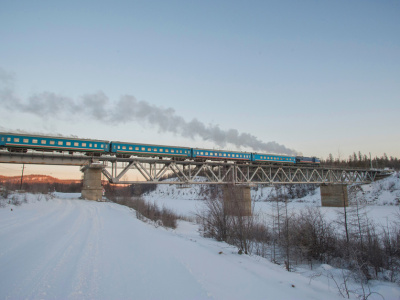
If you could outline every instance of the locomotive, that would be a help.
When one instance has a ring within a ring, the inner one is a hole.
[[[320,160],[315,157],[291,156],[272,154],[219,150],[172,146],[158,145],[113,141],[49,136],[7,133],[0,133],[0,147],[11,152],[20,152],[25,153],[29,150],[52,152],[67,152],[70,154],[77,152],[84,153],[89,156],[114,155],[127,158],[132,156],[143,157],[150,157],[169,158],[175,160],[179,160],[192,159],[196,161],[225,161],[262,163],[289,164],[305,164],[320,165]]]

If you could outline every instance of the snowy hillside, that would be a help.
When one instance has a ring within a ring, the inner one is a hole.
[[[372,205],[393,205],[400,206],[400,173],[396,173],[389,177],[379,181],[366,185],[362,185],[357,192],[357,196],[363,199],[367,204]]]
[[[76,194],[68,195],[57,194],[55,198],[27,195],[26,202],[18,206],[8,204],[0,210],[0,299],[7,299],[340,299],[333,287],[294,273],[287,273],[283,268],[257,256],[237,255],[237,249],[229,245],[200,237],[197,231],[197,226],[186,222],[181,222],[177,230],[173,231],[155,227],[137,220],[131,209],[112,203],[101,203],[76,199]]]

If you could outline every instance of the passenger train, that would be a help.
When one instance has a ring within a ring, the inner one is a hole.
[[[56,152],[68,152],[72,154],[75,152],[82,152],[91,156],[110,155],[114,155],[127,158],[132,156],[141,157],[149,157],[170,158],[174,160],[179,160],[192,159],[196,161],[207,161],[211,160],[218,161],[251,162],[285,164],[305,164],[320,165],[320,160],[315,157],[289,156],[273,154],[255,153],[195,148],[132,143],[113,141],[71,138],[10,133],[0,133],[0,148],[5,149],[11,152],[19,152],[26,153],[28,150]]]

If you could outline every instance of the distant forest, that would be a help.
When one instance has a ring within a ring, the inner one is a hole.
[[[361,168],[370,168],[372,164],[372,168],[380,168],[378,169],[388,168],[393,169],[399,171],[400,169],[400,159],[392,156],[388,157],[386,153],[380,157],[376,156],[370,158],[367,154],[362,154],[359,150],[358,154],[355,152],[346,159],[338,158],[334,158],[331,153],[326,160],[321,159],[321,164],[328,166],[340,167]]]

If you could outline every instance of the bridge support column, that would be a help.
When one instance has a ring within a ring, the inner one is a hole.
[[[347,207],[348,205],[348,198],[347,185],[322,185],[320,186],[321,196],[321,205],[324,207],[343,207],[343,206]]]
[[[85,166],[80,170],[84,173],[83,185],[81,194],[83,199],[90,200],[95,200],[97,201],[102,199],[102,191],[103,191],[101,179],[102,169],[102,164],[92,164]]]
[[[252,207],[251,198],[250,187],[246,186],[224,185],[223,190],[224,207],[225,207],[226,214],[236,216],[252,216]]]

